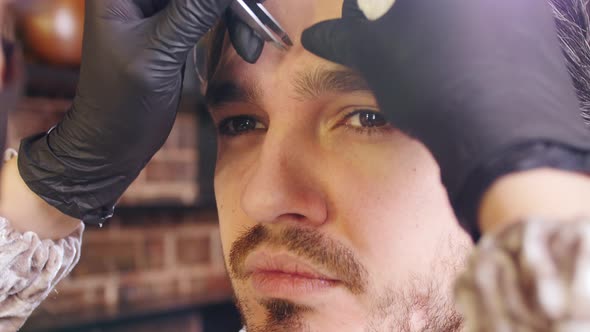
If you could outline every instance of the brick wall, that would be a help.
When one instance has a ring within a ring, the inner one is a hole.
[[[198,126],[197,119],[194,113],[179,113],[174,127],[162,149],[156,153],[144,170],[130,187],[122,198],[120,204],[126,205],[173,204],[192,205],[198,202],[199,194],[198,171]]]
[[[53,313],[64,313],[75,312],[82,308],[87,309],[94,308],[102,310],[117,309],[123,306],[138,305],[151,301],[168,301],[175,298],[190,299],[209,298],[228,298],[231,293],[231,287],[227,279],[222,256],[217,224],[212,220],[208,222],[195,217],[189,216],[170,225],[137,225],[127,226],[118,224],[125,222],[120,218],[115,218],[110,225],[102,229],[90,228],[85,232],[81,260],[69,277],[60,283],[56,290],[42,306],[41,310]]]
[[[145,209],[150,206],[172,205],[193,206],[199,201],[199,162],[198,139],[199,125],[196,113],[181,112],[168,140],[125,194],[119,206],[133,207],[117,213],[104,228],[88,227],[84,235],[81,260],[70,276],[60,283],[56,289],[34,314],[29,323],[40,327],[39,321],[51,317],[66,317],[70,320],[83,319],[71,313],[94,311],[105,317],[116,315],[122,311],[154,305],[150,310],[161,310],[161,306],[213,302],[231,298],[231,288],[225,272],[215,213],[181,209],[171,210]],[[63,99],[25,98],[9,119],[9,146],[17,147],[20,138],[48,129],[61,119],[71,101]],[[181,331],[200,331],[200,320],[197,315],[174,321]],[[164,331],[158,324],[173,324],[160,322],[139,329],[145,331],[157,330]],[[138,330],[137,326],[127,330]]]

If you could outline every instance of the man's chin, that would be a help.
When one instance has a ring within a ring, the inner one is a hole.
[[[295,310],[286,303],[280,304],[275,302],[272,314],[267,314],[264,318],[257,320],[252,318],[245,317],[246,327],[246,332],[283,332],[287,331],[292,332],[321,332],[328,331],[351,332],[361,331],[365,330],[364,325],[365,322],[359,318],[355,319],[350,319],[345,314],[339,315],[331,313],[326,314],[322,312],[313,310]]]
[[[367,316],[360,312],[351,311],[351,306],[350,302],[341,298],[332,296],[329,296],[322,301],[317,300],[295,301],[287,299],[271,298],[251,298],[247,301],[238,301],[243,320],[246,324],[248,332],[266,332],[283,331],[304,332],[327,331],[355,331],[362,330],[360,327],[352,328],[343,323],[344,317],[350,322],[361,323]]]
[[[255,282],[250,278],[243,280],[232,279],[238,305],[248,332],[301,331],[349,331],[343,327],[343,320],[359,324],[365,321],[367,314],[363,309],[363,302],[360,294],[354,294],[346,287],[339,283],[324,285],[314,285],[310,288],[303,287],[308,291],[298,292],[294,291],[291,286],[285,287],[279,279],[275,284],[268,282],[260,287],[255,287]],[[353,331],[363,330],[357,326]]]
[[[287,331],[310,331],[309,327],[305,324],[308,315],[312,309],[283,299],[262,299],[253,304],[238,301],[238,305],[242,314],[248,332],[264,332]]]

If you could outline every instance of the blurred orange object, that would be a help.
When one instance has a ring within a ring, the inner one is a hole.
[[[47,0],[43,1],[38,1],[24,12],[20,13],[20,27],[23,33],[24,42],[27,52],[31,52],[33,56],[52,65],[63,66],[79,66],[81,61],[84,14],[84,0]]]

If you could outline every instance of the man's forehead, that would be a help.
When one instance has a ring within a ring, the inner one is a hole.
[[[342,12],[343,0],[267,0],[263,4],[293,39],[298,43],[302,32],[310,26],[321,21],[340,17]]]

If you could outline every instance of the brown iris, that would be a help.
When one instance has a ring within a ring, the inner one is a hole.
[[[387,125],[387,121],[383,116],[382,114],[374,112],[360,112],[358,113],[360,124],[364,127],[381,127]]]
[[[258,121],[252,117],[246,116],[237,116],[224,120],[219,126],[219,131],[221,135],[235,136],[249,132],[256,129]]]

